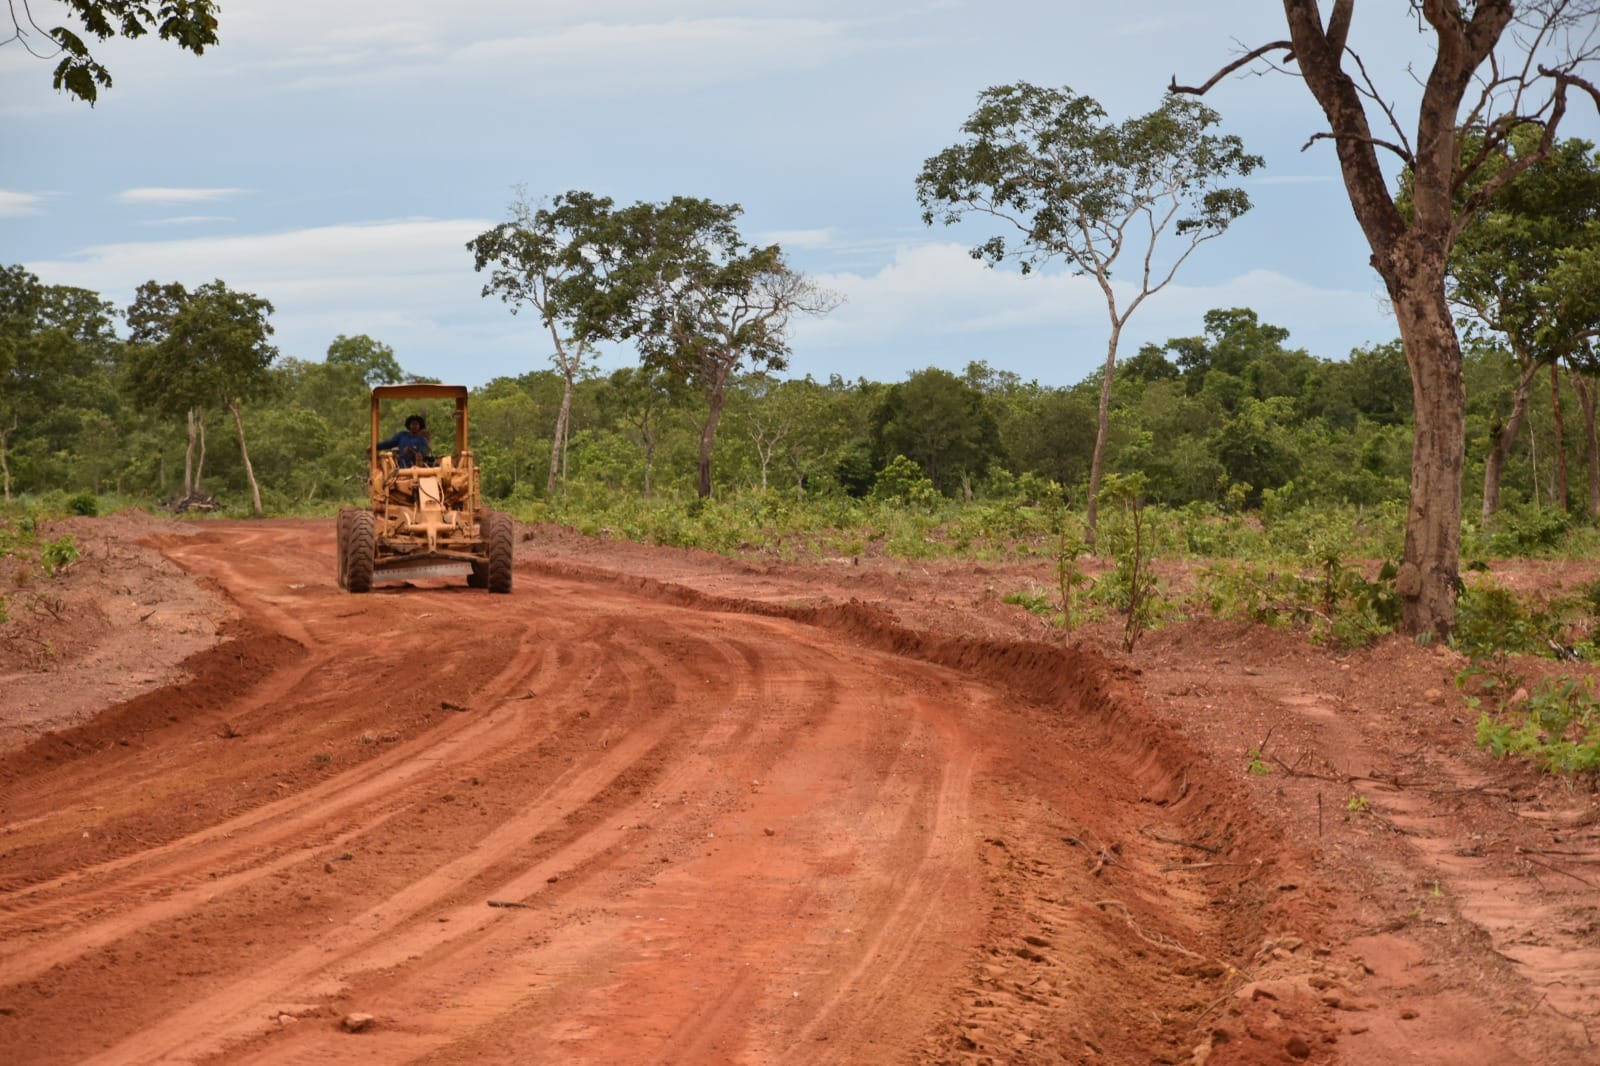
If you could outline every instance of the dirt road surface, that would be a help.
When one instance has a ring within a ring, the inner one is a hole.
[[[332,521],[169,523],[135,513],[73,524],[86,556],[16,619],[0,665],[0,1063],[41,1063],[1524,1063],[1600,1062],[1600,840],[1593,796],[1477,754],[1450,653],[1396,641],[1343,657],[1285,633],[1198,621],[1150,635],[1132,658],[1097,649],[1093,632],[1069,646],[998,596],[1031,580],[1027,569],[841,560],[803,566],[595,542],[540,529],[525,532],[510,597],[439,584],[350,595],[335,588]]]

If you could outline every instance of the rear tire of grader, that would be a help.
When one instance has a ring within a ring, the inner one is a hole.
[[[347,561],[349,532],[352,516],[358,512],[355,508],[345,507],[338,512],[336,523],[336,550],[337,584],[340,589],[348,589],[347,572]]]
[[[511,592],[513,567],[515,530],[512,515],[502,512],[492,512],[487,517],[485,538],[487,553],[487,562],[484,568],[485,585],[491,593],[505,594]]]
[[[375,571],[376,541],[375,519],[371,512],[357,510],[352,513],[345,536],[344,571],[346,586],[351,593],[365,593],[371,590]]]

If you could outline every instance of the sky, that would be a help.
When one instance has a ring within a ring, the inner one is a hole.
[[[151,37],[93,47],[115,80],[93,108],[51,89],[52,62],[31,57],[16,41],[0,46],[0,264],[20,263],[46,283],[89,287],[124,308],[141,282],[224,283],[269,299],[281,354],[318,362],[335,336],[367,334],[391,346],[406,371],[472,386],[549,367],[550,341],[532,315],[486,297],[465,242],[504,219],[519,186],[534,198],[582,189],[626,203],[685,195],[741,205],[748,239],[781,244],[791,264],[845,299],[831,315],[794,324],[789,375],[894,381],[932,365],[958,372],[974,359],[1047,385],[1076,384],[1104,362],[1110,322],[1097,285],[1056,265],[1030,275],[973,261],[968,249],[1001,230],[997,223],[925,226],[914,190],[922,161],[958,141],[983,89],[1025,80],[1094,97],[1115,120],[1153,111],[1170,79],[1197,84],[1247,49],[1286,36],[1280,0],[1133,0],[1117,5],[1081,0],[850,0],[547,0],[523,4],[472,0],[222,0],[218,45],[199,58]],[[1224,235],[1197,250],[1170,286],[1141,305],[1122,332],[1120,352],[1201,333],[1206,310],[1248,306],[1314,355],[1333,359],[1398,336],[1326,141],[1306,143],[1325,126],[1304,84],[1288,75],[1257,71],[1224,79],[1204,99],[1267,165],[1241,182],[1255,206]],[[1427,68],[1427,40],[1398,1],[1358,8],[1351,42],[1403,114],[1416,88],[1408,67]],[[1594,110],[1580,103],[1563,131],[1600,141]],[[35,21],[48,28],[64,20],[57,0],[32,0]],[[629,348],[606,351],[603,370],[633,362]]]

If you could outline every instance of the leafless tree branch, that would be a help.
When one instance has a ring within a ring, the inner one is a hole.
[[[1275,41],[1252,50],[1222,68],[1201,86],[1180,86],[1173,75],[1168,88],[1168,92],[1201,96],[1211,89],[1218,81],[1244,66],[1261,58],[1271,52],[1281,50],[1285,52],[1282,62],[1287,63],[1295,60],[1291,42],[1287,41]]]

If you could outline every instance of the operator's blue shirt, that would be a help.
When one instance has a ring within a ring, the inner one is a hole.
[[[416,465],[418,461],[430,455],[430,442],[427,436],[406,430],[402,430],[388,439],[377,444],[378,450],[396,449],[398,466],[405,467]]]

